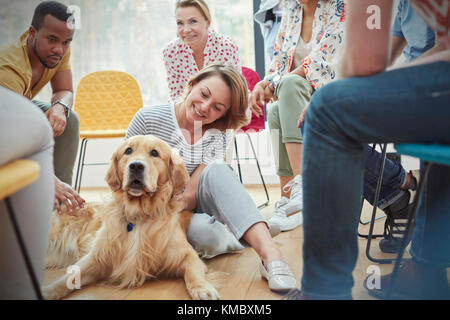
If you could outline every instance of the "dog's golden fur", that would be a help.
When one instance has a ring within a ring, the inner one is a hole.
[[[182,191],[189,177],[180,157],[164,141],[152,136],[135,136],[123,142],[113,156],[106,180],[113,193],[112,201],[104,204],[87,204],[86,207],[72,214],[65,213],[60,215],[54,212],[48,248],[47,268],[63,267],[75,264],[80,267],[82,286],[101,280],[122,287],[134,287],[142,285],[147,279],[160,276],[183,277],[190,296],[195,299],[216,299],[220,296],[205,276],[207,269],[187,240],[186,233],[191,213],[181,212],[179,203],[172,196]],[[43,289],[45,298],[62,298],[71,291],[66,285],[68,274]],[[135,225],[130,232],[126,227],[130,222]]]

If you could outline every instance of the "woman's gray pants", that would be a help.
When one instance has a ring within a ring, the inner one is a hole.
[[[261,215],[254,202],[230,166],[223,163],[212,163],[207,166],[201,174],[198,186],[197,195],[197,207],[190,223],[187,233],[188,240],[202,258],[211,258],[220,254],[236,251],[243,249],[243,245],[239,242],[245,232],[253,225],[259,222],[263,222],[267,223],[266,219]],[[246,242],[242,240],[242,243],[246,246]]]

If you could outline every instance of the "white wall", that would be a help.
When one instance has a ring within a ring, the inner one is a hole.
[[[275,173],[275,168],[271,149],[270,138],[268,130],[265,130],[258,133],[249,133],[253,142],[264,178],[266,184],[278,184],[279,180]],[[106,140],[91,140],[88,142],[85,162],[109,162],[110,158],[122,139],[108,139]],[[82,187],[98,187],[107,186],[104,180],[108,166],[92,165],[94,166],[84,166],[83,173]],[[243,174],[243,180],[245,184],[257,184],[261,183],[260,177],[254,160],[241,160],[241,170]],[[249,158],[254,156],[247,138],[244,134],[237,135],[238,150],[240,158]],[[232,164],[237,174],[237,162],[233,160]],[[78,163],[76,162],[74,172],[74,182]],[[232,145],[233,150],[234,152],[234,145]]]
[[[270,139],[269,132],[267,129],[258,133],[250,133],[254,146],[256,150],[262,173],[266,184],[279,184],[279,179],[275,172],[275,168]],[[106,140],[92,140],[88,143],[85,162],[109,162],[110,158],[122,139],[110,139]],[[83,173],[82,187],[102,187],[107,186],[104,180],[108,166],[96,166],[85,166]],[[254,160],[241,160],[241,168],[244,184],[260,184],[261,180]],[[246,135],[240,133],[237,137],[239,156],[242,158],[248,158],[253,157],[252,151]],[[406,171],[419,169],[419,163],[418,159],[409,157],[402,157],[402,163]],[[388,144],[387,152],[395,152],[392,144]],[[232,161],[232,165],[237,173],[237,168],[236,161]],[[76,172],[77,164],[75,165],[74,180]],[[231,146],[234,151],[234,144]]]

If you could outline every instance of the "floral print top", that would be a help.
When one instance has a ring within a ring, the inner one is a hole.
[[[336,78],[336,73],[337,53],[344,40],[345,25],[344,21],[345,15],[345,6],[343,0],[319,0],[314,16],[311,42],[313,40],[312,49],[309,55],[302,60],[302,64],[307,79],[314,89],[317,89]],[[287,2],[282,18],[281,25],[275,42],[274,53],[266,78],[276,73],[282,76],[292,71],[295,49],[301,33],[301,29],[303,13],[303,7],[295,0],[286,0]]]
[[[450,0],[410,0],[411,5],[426,22],[437,34],[437,38],[445,44],[447,48],[450,48]]]
[[[179,97],[183,95],[185,86],[188,80],[199,71],[198,67],[195,61],[192,49],[178,38],[169,43],[163,50],[163,57],[167,74],[167,80],[170,93],[170,97],[172,101],[176,101]],[[210,29],[208,32],[208,37],[204,52],[204,59],[203,68],[209,65],[216,63],[233,66],[241,73],[238,48],[236,44],[227,36],[219,34]]]

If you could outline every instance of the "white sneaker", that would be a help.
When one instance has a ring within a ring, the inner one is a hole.
[[[273,216],[269,220],[269,222],[274,223],[279,225],[281,231],[286,231],[291,230],[297,227],[302,224],[303,220],[302,213],[300,212],[293,214],[288,216],[286,212],[286,208],[289,203],[290,202],[288,198],[283,196],[280,201],[275,203],[275,208]]]
[[[285,208],[286,214],[288,216],[294,213],[296,213],[302,210],[303,208],[303,202],[302,181],[302,177],[301,175],[297,175],[290,181],[285,185],[283,189],[286,194],[290,189],[291,191],[290,198],[288,203]]]

